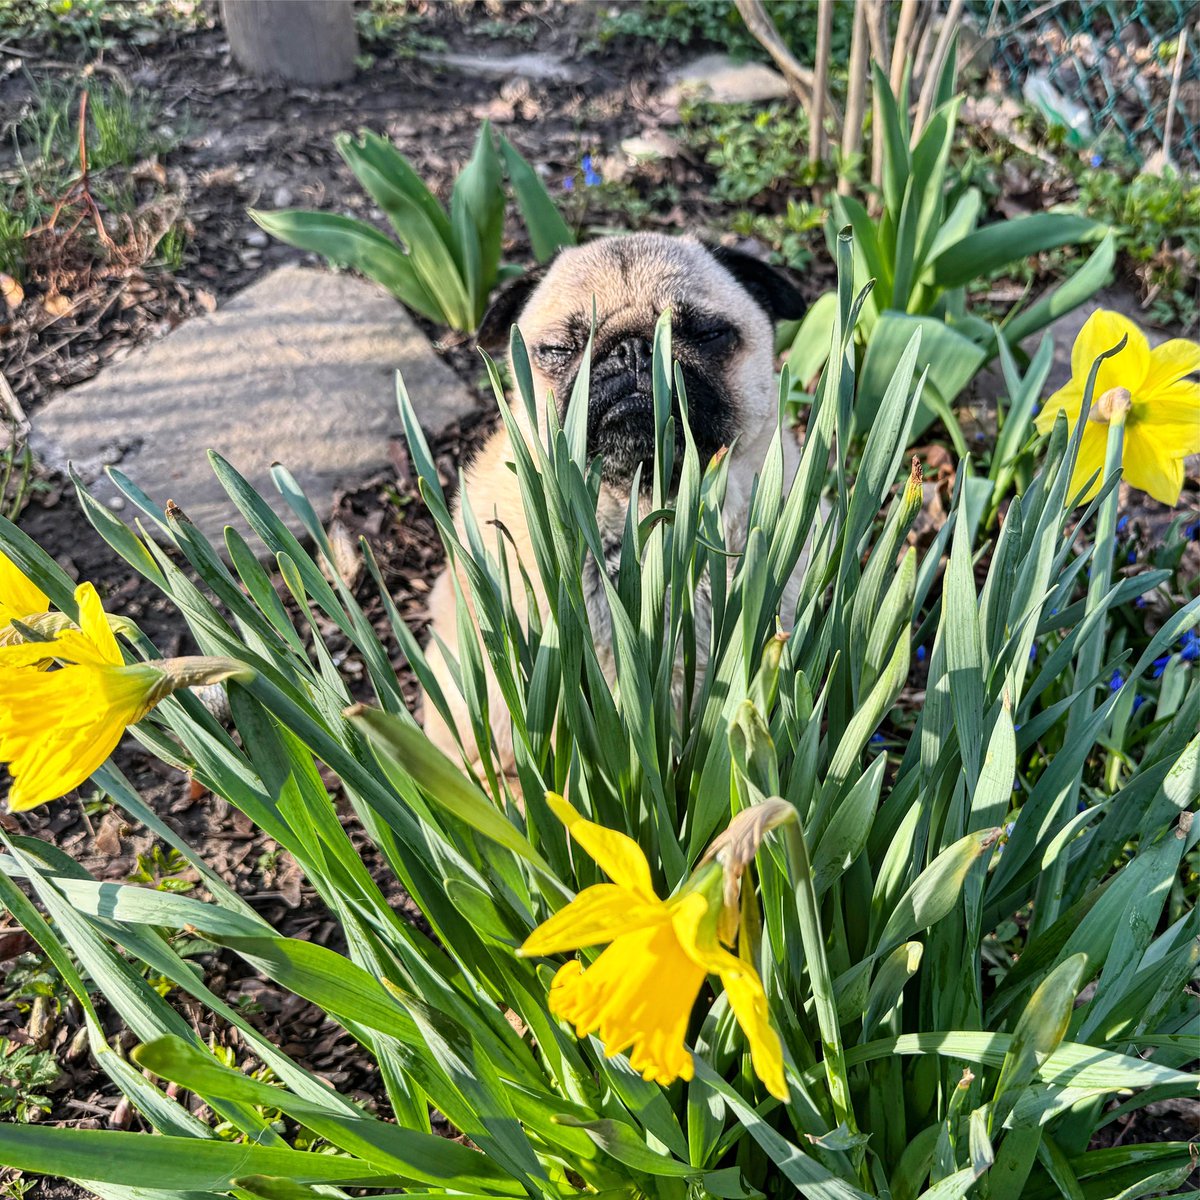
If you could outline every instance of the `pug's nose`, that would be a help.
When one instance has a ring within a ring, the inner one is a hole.
[[[649,375],[651,371],[653,353],[651,343],[646,339],[639,337],[631,337],[621,342],[613,349],[612,356],[615,364],[622,369],[638,376]]]

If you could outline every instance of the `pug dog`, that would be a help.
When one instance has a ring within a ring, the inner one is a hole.
[[[562,421],[595,317],[587,422],[587,455],[602,460],[602,481],[597,515],[605,547],[619,550],[633,480],[639,466],[644,486],[651,478],[655,444],[652,386],[652,347],[656,323],[665,309],[671,310],[672,352],[685,380],[691,429],[702,465],[721,449],[732,446],[724,517],[731,546],[744,543],[751,489],[777,427],[777,392],[774,369],[774,323],[800,317],[806,308],[799,291],[781,272],[754,257],[722,247],[709,248],[694,238],[641,233],[599,240],[561,251],[548,267],[508,284],[486,313],[477,336],[480,346],[504,344],[513,323],[519,327],[528,348],[539,411],[537,430],[530,428],[523,404],[514,405],[514,415],[527,439],[546,436],[544,406],[552,395]],[[463,484],[478,522],[499,521],[537,588],[538,581],[507,430],[500,428],[464,472]],[[428,656],[472,768],[479,762],[465,703],[457,689],[438,640],[457,658],[458,636],[454,587],[448,569],[437,579],[429,597],[433,636]],[[600,582],[585,580],[585,597],[600,663],[610,681],[614,676],[610,615]],[[489,677],[488,702],[500,767],[514,774],[511,722],[497,683]],[[429,738],[453,759],[461,755],[455,733],[426,698],[424,726]],[[796,439],[784,437],[785,483],[790,483],[800,461]],[[698,626],[707,611],[704,595],[696,597]],[[514,589],[514,602],[524,606],[523,589]]]

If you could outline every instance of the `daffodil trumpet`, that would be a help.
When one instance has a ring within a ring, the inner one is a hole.
[[[574,957],[559,968],[551,984],[548,1003],[551,1014],[573,1025],[579,1037],[597,1035],[608,1057],[628,1051],[630,1065],[647,1079],[665,1085],[694,1077],[694,1063],[685,1042],[690,1017],[708,974],[718,976],[732,1011],[746,1037],[754,1070],[770,1094],[783,1101],[788,1098],[782,1043],[772,1027],[763,985],[752,963],[726,949],[730,941],[730,873],[739,879],[746,862],[716,855],[702,863],[675,895],[665,901],[654,893],[649,863],[635,840],[585,819],[562,797],[549,792],[546,801],[576,841],[613,881],[588,887],[531,933],[518,952],[521,956],[547,956],[610,943],[588,967]],[[732,909],[735,930],[738,907]]]
[[[154,707],[179,689],[253,677],[252,669],[234,659],[198,656],[126,663],[94,587],[86,582],[75,591],[80,614],[77,625],[54,613],[23,619],[11,617],[0,650],[0,762],[7,763],[12,782],[7,801],[11,811],[27,810],[57,798],[79,786],[107,760],[128,727],[142,720]]]

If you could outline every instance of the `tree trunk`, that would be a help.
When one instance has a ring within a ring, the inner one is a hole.
[[[354,74],[358,47],[352,0],[220,0],[221,15],[234,58],[243,69],[252,75],[280,77],[288,81],[312,85],[326,85],[346,80]]]

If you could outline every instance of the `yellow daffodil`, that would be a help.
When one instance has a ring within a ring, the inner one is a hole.
[[[8,556],[0,551],[0,634],[10,629],[12,620],[24,621],[29,618],[46,612],[50,606],[48,598],[17,566]]]
[[[29,641],[0,647],[0,761],[7,763],[13,781],[8,798],[10,811],[26,810],[61,796],[78,786],[102,765],[116,747],[128,725],[138,722],[158,703],[180,687],[216,682],[246,670],[232,659],[188,658],[126,664],[94,587],[87,582],[76,589],[80,625],[59,629],[50,641]],[[52,660],[62,665],[47,671],[25,669]]]
[[[1049,398],[1035,422],[1040,433],[1050,433],[1058,413],[1064,410],[1072,427],[1079,418],[1088,375],[1095,360],[1127,337],[1125,348],[1101,363],[1095,385],[1093,402],[1070,487],[1076,494],[1093,474],[1103,471],[1110,422],[1118,410],[1124,409],[1123,479],[1167,506],[1177,504],[1183,485],[1183,458],[1200,452],[1200,384],[1186,378],[1200,369],[1200,344],[1182,339],[1171,339],[1151,350],[1145,335],[1128,319],[1115,311],[1097,310],[1085,323],[1072,348],[1072,379]],[[1098,478],[1082,499],[1091,500],[1099,490],[1103,479]]]
[[[632,838],[584,819],[564,798],[550,794],[547,802],[575,839],[614,882],[589,887],[532,933],[518,953],[524,956],[549,955],[611,942],[590,967],[572,959],[559,969],[550,987],[550,1013],[573,1024],[579,1037],[597,1033],[609,1057],[628,1050],[631,1066],[646,1078],[664,1084],[693,1077],[693,1059],[685,1044],[687,1025],[705,979],[709,973],[719,976],[731,1007],[747,1038],[754,1069],[771,1094],[785,1101],[788,1095],[780,1040],[770,1024],[765,993],[754,967],[721,946],[719,933],[723,925],[725,872],[718,862],[705,863],[674,898],[664,901],[654,893],[648,860]]]

